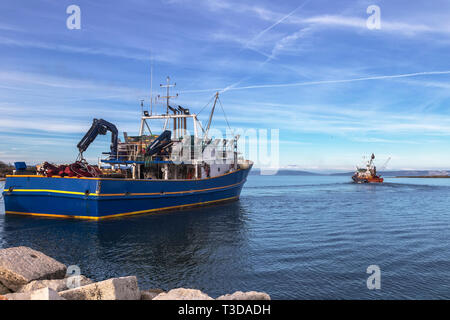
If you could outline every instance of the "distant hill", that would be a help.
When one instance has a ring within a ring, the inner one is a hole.
[[[321,176],[322,174],[315,173],[306,171],[297,170],[279,169],[275,175],[280,176]],[[261,170],[257,168],[255,168],[250,171],[250,175],[260,175]]]
[[[436,170],[395,170],[391,171],[382,171],[378,173],[384,177],[409,176],[446,176],[450,175],[450,170],[444,170],[440,171]],[[306,171],[298,170],[281,169],[274,175],[281,176],[352,176],[354,173],[354,171],[337,173],[325,174],[315,173]],[[256,168],[251,170],[250,175],[260,175],[260,169]]]
[[[429,176],[444,175],[448,175],[447,171],[425,170],[397,170],[395,171],[382,171],[377,173],[380,175],[386,177],[407,176]],[[347,172],[343,173],[337,173],[331,174],[329,175],[336,176],[351,176],[355,173],[353,172]]]
[[[353,172],[348,172],[336,173],[328,174],[331,176],[352,176],[354,174],[354,170]]]
[[[381,172],[382,177],[383,176],[389,177],[400,176],[447,176],[448,172],[445,170],[441,171],[433,170],[399,170],[397,171],[391,171]]]

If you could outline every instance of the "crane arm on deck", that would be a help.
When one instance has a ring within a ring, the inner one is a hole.
[[[118,135],[118,131],[115,125],[109,122],[102,119],[94,119],[91,127],[89,130],[76,146],[79,150],[81,156],[84,151],[86,151],[90,144],[95,140],[98,135],[105,135],[109,130],[112,134],[111,139],[110,154],[113,159],[117,158]]]
[[[166,147],[167,146],[172,142],[171,137],[171,131],[167,130],[165,130],[162,134],[157,137],[147,148],[145,152],[146,156],[151,156],[156,154]]]

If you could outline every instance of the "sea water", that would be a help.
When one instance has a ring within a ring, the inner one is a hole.
[[[200,289],[213,297],[239,290],[246,291],[254,290],[267,292],[275,299],[417,299],[450,298],[450,179],[406,179],[389,178],[381,185],[350,184],[350,177],[314,176],[249,176],[238,202],[195,209],[106,220],[101,222],[4,215],[3,199],[0,199],[0,248],[24,245],[43,252],[68,265],[78,265],[84,275],[97,281],[120,276],[136,275],[141,289],[158,288],[165,290],[180,287]],[[369,290],[367,268],[373,264],[380,268],[380,289]]]

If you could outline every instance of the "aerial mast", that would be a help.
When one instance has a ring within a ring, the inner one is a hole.
[[[152,89],[153,85],[153,57],[151,57],[151,73],[150,90],[150,115],[152,115],[153,99]]]
[[[166,85],[160,84],[161,89],[162,88],[166,88],[167,90],[166,96],[162,96],[158,95],[158,98],[166,99],[166,115],[167,117],[164,126],[164,130],[166,129],[169,118],[169,104],[170,98],[176,98],[178,97],[178,93],[174,96],[170,96],[170,88],[176,86],[176,83],[172,84],[170,84],[170,78],[171,77],[167,76],[167,83]],[[174,125],[175,127],[176,118],[174,118]]]
[[[169,104],[170,98],[176,98],[178,97],[178,93],[174,96],[170,96],[170,88],[176,86],[176,83],[172,84],[170,84],[170,78],[171,77],[167,76],[167,83],[166,85],[160,84],[161,89],[162,88],[166,88],[167,90],[166,96],[157,96],[160,98],[166,99],[166,114],[170,113],[169,112]]]

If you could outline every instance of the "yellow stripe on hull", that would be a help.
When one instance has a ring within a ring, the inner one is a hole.
[[[22,212],[12,211],[5,211],[6,214],[22,215],[33,216],[42,217],[61,218],[71,218],[76,219],[95,220],[100,220],[100,217],[82,216],[65,215],[55,214],[35,213]]]
[[[103,196],[135,196],[158,195],[182,194],[184,193],[187,194],[199,192],[209,191],[223,189],[236,186],[245,182],[241,180],[241,182],[225,186],[211,188],[195,190],[178,191],[174,192],[142,193],[131,193],[127,194],[125,193],[111,194],[107,194],[91,193],[87,194],[83,192],[76,192],[60,190],[42,189],[13,189],[12,192],[45,192],[52,193],[67,194],[82,195],[102,197]],[[4,189],[4,192],[9,192],[9,189]]]
[[[13,189],[12,192],[45,192],[52,193],[67,194],[82,195],[86,195],[86,193],[82,192],[75,192],[62,190],[42,189]],[[101,194],[95,193],[91,193],[88,195],[93,196],[98,196]],[[9,192],[9,189],[4,189],[4,192]]]
[[[96,220],[94,221],[119,217],[135,215],[168,210],[184,208],[193,207],[203,205],[216,203],[234,200],[238,200],[239,196],[227,198],[217,200],[188,204],[173,206],[151,209],[124,213],[108,215],[100,217],[88,216],[79,216],[54,214],[36,213],[31,213],[11,211],[5,211],[6,214],[11,214],[24,215],[44,217],[61,218],[83,219],[90,220]]]

